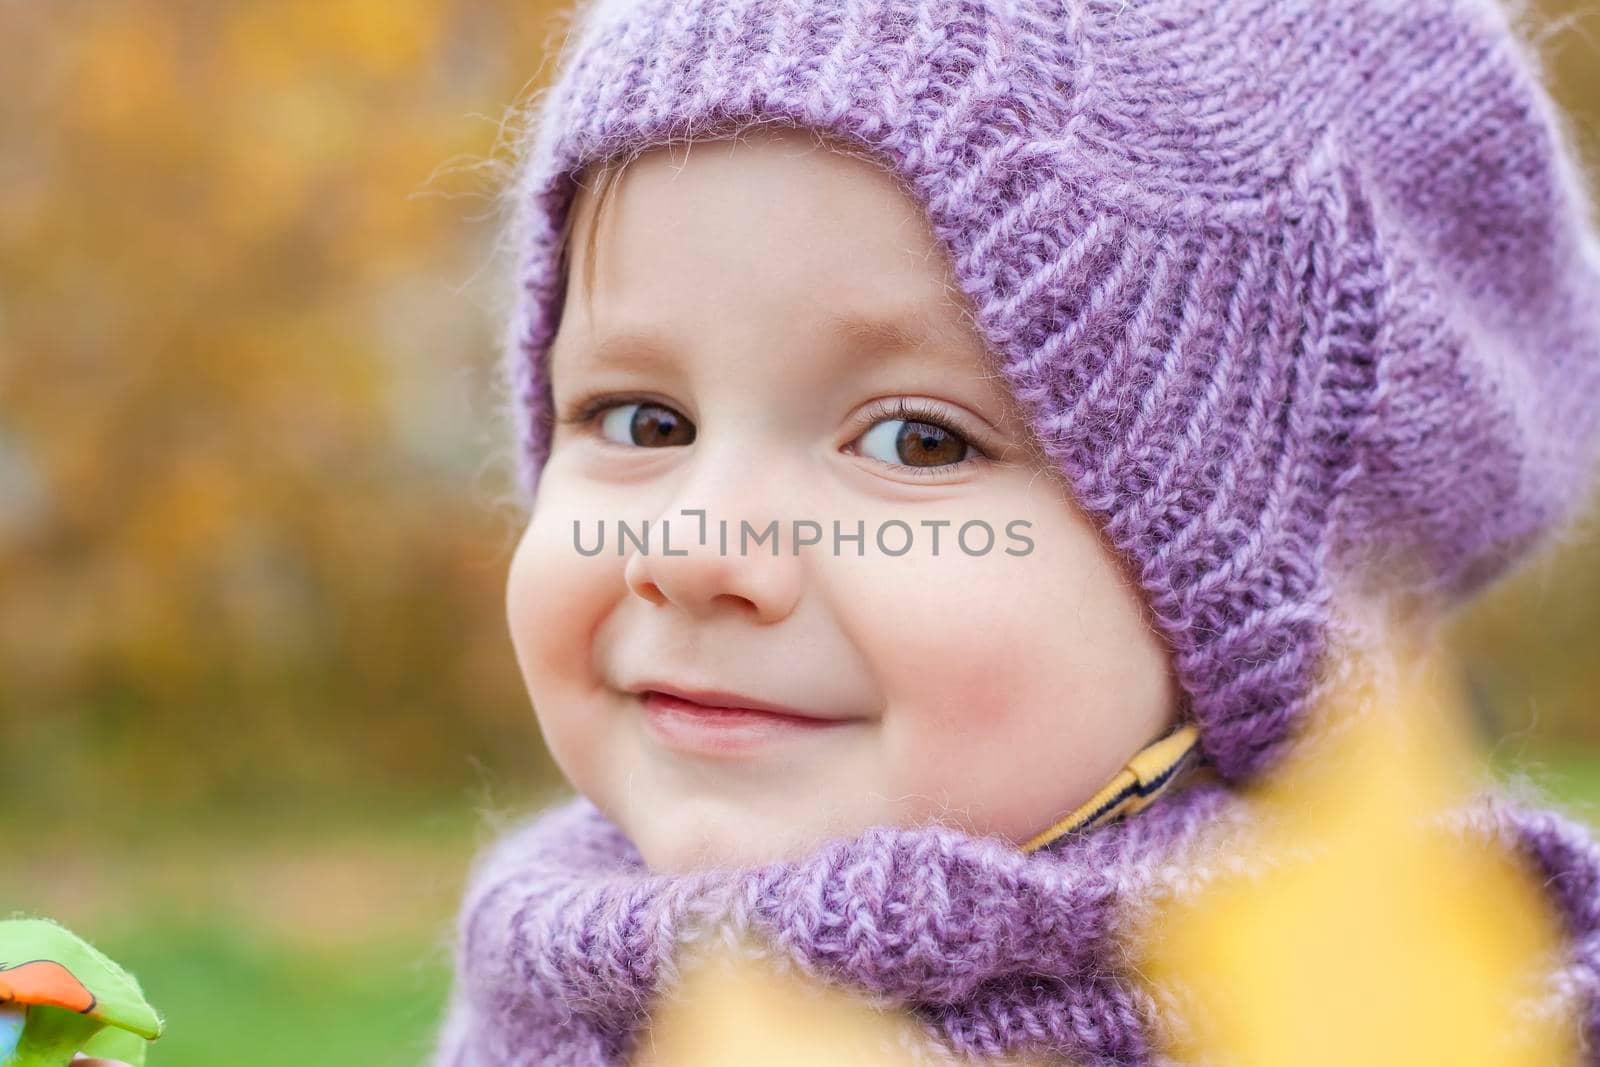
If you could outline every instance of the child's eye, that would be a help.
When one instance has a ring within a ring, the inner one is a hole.
[[[605,438],[619,444],[649,448],[687,445],[695,440],[695,428],[690,421],[672,408],[657,401],[599,398],[583,406],[563,421],[586,424],[603,413],[600,423],[600,433]]]
[[[902,398],[893,402],[881,402],[868,411],[864,419],[870,426],[857,440],[856,449],[862,454],[918,476],[947,471],[982,454],[945,418],[934,410],[913,404]]]
[[[662,404],[649,401],[618,404],[607,411],[602,421],[602,435],[619,443],[647,447],[659,447],[689,444],[695,439],[694,425],[673,409]]]

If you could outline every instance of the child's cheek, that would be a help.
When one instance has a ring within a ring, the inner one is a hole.
[[[948,553],[942,544],[939,556],[844,558],[833,582],[840,594],[831,598],[882,687],[887,706],[881,734],[885,792],[892,796],[913,796],[935,809],[951,804],[966,805],[980,797],[993,751],[1006,747],[1016,732],[1013,722],[1024,705],[1018,686],[1031,670],[1019,641],[1016,558]]]
[[[992,806],[998,779],[1012,780],[1021,761],[1021,747],[1049,742],[1031,734],[1025,720],[1032,710],[1031,696],[1024,682],[1030,668],[1019,646],[1005,639],[1011,634],[1004,615],[967,614],[961,617],[972,624],[963,640],[945,641],[927,652],[921,671],[904,670],[892,708],[895,718],[888,727],[894,762],[900,774],[929,776],[933,781],[907,784],[930,792],[936,784],[947,793],[949,802],[964,809]]]
[[[1000,549],[976,556],[942,548],[938,556],[854,559],[836,582],[851,633],[867,650],[888,700],[882,738],[886,794],[917,798],[930,815],[955,814],[969,826],[1018,838],[1030,836],[1048,819],[1093,793],[1144,739],[1120,692],[1161,664],[1147,661],[1124,618],[1138,609],[1092,537],[1063,503],[1048,510],[1022,498],[1010,500],[1010,515],[1028,515],[1036,547],[1027,555],[1009,555]],[[1008,514],[996,509],[990,523],[1002,531]]]
[[[607,692],[594,664],[594,636],[624,588],[622,560],[612,550],[585,557],[575,546],[572,519],[577,517],[588,548],[593,549],[594,520],[560,496],[556,485],[550,485],[550,498],[542,500],[514,553],[507,584],[507,618],[515,654],[545,741],[554,760],[577,788],[584,791],[607,745],[608,717],[603,714]]]

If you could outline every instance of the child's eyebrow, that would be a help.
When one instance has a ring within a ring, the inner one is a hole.
[[[940,309],[925,302],[914,301],[903,305],[897,304],[887,313],[825,311],[821,321],[843,341],[838,351],[857,356],[856,367],[874,366],[885,369],[893,364],[912,364],[927,372],[947,372],[965,378],[988,378],[981,365],[974,367],[970,345],[940,324]]]
[[[857,314],[829,313],[824,318],[826,326],[858,347],[879,352],[903,351],[916,348],[928,339],[927,331],[917,327],[918,316],[875,317]]]
[[[671,362],[674,354],[673,346],[652,333],[634,330],[623,330],[608,334],[591,344],[579,345],[573,355],[577,369],[590,369],[608,365],[624,369],[648,369],[661,363]]]
[[[915,359],[919,365],[930,370],[943,365],[965,373],[966,363],[958,346],[930,343],[944,334],[933,328],[937,311],[921,301],[891,302],[888,311],[823,309],[816,322],[840,342],[833,351],[860,367],[861,356],[880,367]],[[616,328],[589,342],[577,343],[563,360],[577,373],[608,368],[646,373],[674,365],[682,356],[675,342],[668,336],[638,324]]]
[[[851,348],[880,354],[903,353],[917,348],[927,342],[931,334],[920,325],[927,317],[913,313],[878,316],[860,313],[830,312],[824,313],[822,321],[826,327],[849,344]],[[573,354],[580,367],[588,368],[609,365],[625,369],[644,369],[672,359],[674,352],[672,344],[647,331],[626,329],[610,333],[590,344],[581,345]]]

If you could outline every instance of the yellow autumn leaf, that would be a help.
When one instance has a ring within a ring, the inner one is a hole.
[[[1345,725],[1311,745],[1255,797],[1271,826],[1260,843],[1256,876],[1225,877],[1166,914],[1147,933],[1141,970],[1181,1019],[1168,1037],[1179,1061],[1247,1065],[1448,1064],[1472,1067],[1577,1064],[1575,1021],[1537,1011],[1543,981],[1558,965],[1558,922],[1529,873],[1507,854],[1441,827],[1438,817],[1469,798],[1478,779],[1458,696],[1442,681],[1440,665],[1425,660],[1400,665],[1395,681],[1364,702],[1356,688],[1334,694],[1322,714]]]
[[[905,1067],[938,1061],[940,1052],[909,1012],[876,1006],[863,995],[814,978],[747,942],[736,947],[719,943],[695,952],[682,966],[678,982],[653,1009],[650,1026],[640,1040],[630,1067],[807,1067],[824,1064],[854,1067]],[[1029,1057],[989,1061],[999,1067],[1047,1067],[1045,1061]]]

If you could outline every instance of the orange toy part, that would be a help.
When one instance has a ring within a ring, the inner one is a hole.
[[[53,960],[34,960],[11,966],[0,966],[0,1003],[10,1002],[56,1006],[80,1013],[88,1013],[94,1009],[96,1002],[94,994],[78,980],[68,968]]]

